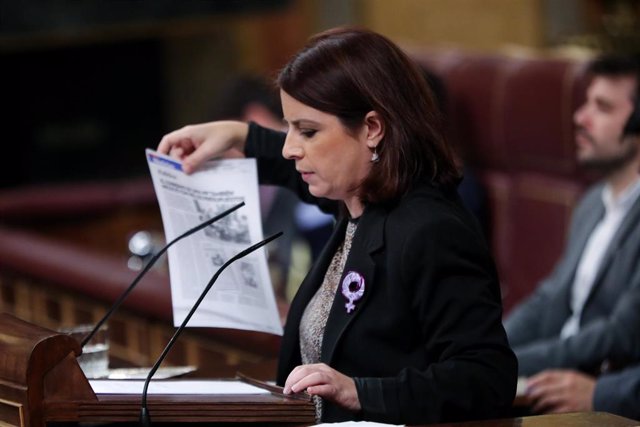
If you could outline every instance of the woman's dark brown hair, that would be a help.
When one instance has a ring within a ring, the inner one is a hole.
[[[420,70],[402,50],[384,36],[364,29],[348,28],[337,28],[315,35],[308,43],[281,71],[277,80],[279,87],[295,99],[313,108],[337,116],[347,129],[354,131],[363,126],[365,114],[375,110],[382,118],[385,128],[385,134],[377,149],[380,158],[379,162],[373,164],[369,174],[362,183],[359,192],[361,200],[366,203],[387,203],[397,201],[416,183],[428,179],[435,185],[448,186],[457,183],[459,176],[452,148],[444,140],[441,130],[441,120],[438,106]]]

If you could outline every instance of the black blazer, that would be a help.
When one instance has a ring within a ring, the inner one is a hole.
[[[342,277],[351,271],[359,273],[365,280],[365,289],[353,312],[347,313],[344,297],[339,286],[326,326],[321,353],[321,361],[355,379],[362,412],[354,414],[326,401],[322,421],[327,422],[361,419],[392,423],[426,423],[498,417],[511,405],[515,394],[517,365],[515,357],[508,345],[501,321],[502,312],[498,282],[493,263],[476,222],[462,206],[455,190],[444,191],[425,184],[417,187],[395,207],[367,206],[359,221]],[[303,311],[321,283],[335,250],[343,239],[347,220],[341,217],[328,244],[302,284],[290,307],[281,348],[277,380],[282,385],[291,370],[301,363],[299,340],[299,324]],[[251,126],[245,154],[257,157],[261,181],[289,186],[310,202],[314,200],[295,171],[286,173],[293,163],[277,159],[273,154],[282,152],[282,135]],[[331,201],[318,201],[328,209],[332,207]]]

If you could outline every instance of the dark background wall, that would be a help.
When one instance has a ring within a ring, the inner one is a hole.
[[[2,124],[3,165],[0,169],[0,188],[74,181],[119,179],[148,173],[143,154],[144,148],[155,146],[163,134],[172,128],[175,105],[204,101],[192,98],[211,96],[217,79],[215,73],[209,73],[207,86],[198,85],[197,69],[228,69],[233,55],[219,47],[232,39],[234,30],[226,21],[252,15],[281,13],[290,2],[286,0],[254,0],[179,1],[159,0],[129,1],[35,1],[21,2],[0,0],[0,92],[3,103]],[[188,119],[207,119],[205,106]],[[215,63],[198,64],[197,58],[216,58]],[[195,37],[213,40],[204,46],[193,41]],[[195,44],[195,52],[185,59],[183,55]]]
[[[103,179],[118,178],[141,172],[144,147],[151,141],[158,141],[163,127],[161,47],[157,40],[142,40],[132,42],[116,43],[14,52],[0,56],[0,67],[4,76],[0,83],[0,90],[5,105],[4,122],[4,164],[0,171],[0,181],[3,186],[72,180]]]
[[[146,147],[155,147],[162,134],[185,124],[208,120],[217,91],[235,72],[275,73],[312,33],[341,24],[359,24],[379,31],[407,47],[437,47],[487,51],[507,51],[513,55],[558,54],[558,46],[569,45],[572,56],[577,43],[594,44],[605,30],[639,37],[640,5],[636,0],[485,0],[181,0],[30,0],[26,1],[0,0],[0,97],[3,107],[0,117],[3,165],[0,169],[0,189],[71,181],[106,180],[149,174],[141,151]]]

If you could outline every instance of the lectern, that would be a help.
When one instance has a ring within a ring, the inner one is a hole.
[[[44,426],[48,422],[134,422],[138,420],[140,409],[140,396],[111,394],[107,395],[95,394],[76,360],[81,353],[80,344],[71,337],[29,323],[3,312],[0,316],[0,424],[19,426]],[[271,394],[265,395],[155,395],[148,398],[148,407],[154,422],[205,422],[212,423],[219,422],[230,423],[235,422],[286,425],[309,425],[315,422],[312,402],[297,400]]]

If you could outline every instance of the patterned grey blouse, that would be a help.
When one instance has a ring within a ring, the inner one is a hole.
[[[347,226],[344,242],[337,249],[328,268],[323,281],[316,293],[307,306],[303,314],[299,327],[302,364],[308,364],[319,363],[323,337],[329,313],[336,294],[341,276],[343,272],[357,226],[357,221],[351,219]],[[318,396],[314,396],[314,402],[316,410],[316,420],[320,420],[322,412],[322,399]]]

